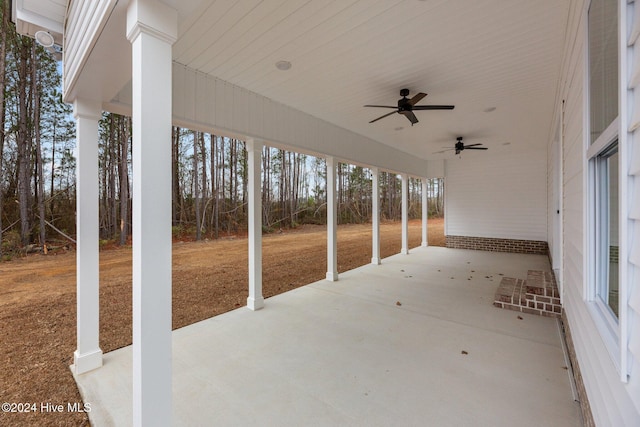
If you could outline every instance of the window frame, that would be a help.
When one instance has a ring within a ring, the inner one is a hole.
[[[585,104],[584,121],[584,160],[585,180],[584,184],[585,198],[585,242],[586,246],[585,263],[585,272],[586,276],[584,292],[584,296],[588,310],[617,370],[621,372],[620,348],[621,336],[621,317],[615,315],[610,307],[600,296],[602,280],[610,280],[603,274],[609,271],[609,253],[604,256],[601,243],[603,235],[608,233],[608,201],[603,205],[603,181],[608,182],[608,178],[599,173],[598,162],[603,160],[603,156],[615,143],[619,154],[622,135],[621,124],[621,94],[620,84],[621,58],[619,50],[617,70],[619,80],[617,88],[618,114],[595,140],[591,141],[591,82],[589,40],[589,12],[592,1],[585,2],[584,17],[585,27],[584,31],[585,49],[584,100]],[[618,48],[620,44],[620,2],[616,1],[618,9],[616,17],[618,21]],[[618,186],[619,192],[622,170],[621,155],[618,155]],[[620,215],[622,197],[618,197],[618,215]],[[622,240],[622,229],[618,228],[618,241]],[[607,228],[603,230],[603,220],[607,221]],[[618,304],[623,300],[619,291]],[[619,278],[622,264],[618,265]]]

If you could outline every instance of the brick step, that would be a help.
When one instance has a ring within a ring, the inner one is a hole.
[[[529,270],[527,275],[526,286],[526,292],[533,295],[538,295],[553,298],[560,298],[555,280],[554,274],[550,271]]]
[[[544,271],[530,270],[527,276],[527,280],[507,277],[503,277],[496,292],[493,305],[497,307],[526,313],[552,317],[560,317],[561,313],[561,307],[558,290],[553,273],[549,271]]]

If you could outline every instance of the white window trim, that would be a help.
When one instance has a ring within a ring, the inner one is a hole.
[[[596,203],[599,198],[596,194],[602,186],[596,180],[596,160],[601,152],[618,139],[617,130],[619,122],[617,117],[599,138],[591,146],[587,151],[586,161],[588,173],[587,181],[587,227],[586,231],[587,249],[587,285],[585,295],[589,312],[617,370],[620,371],[620,320],[612,313],[610,308],[602,300],[598,294],[599,281],[597,268],[599,256],[599,251],[597,234],[602,231],[597,230],[598,219],[596,212]]]
[[[595,156],[587,158],[588,178],[586,198],[587,198],[587,226],[585,230],[587,245],[587,267],[586,272],[587,286],[585,296],[587,307],[602,339],[617,370],[620,371],[620,317],[616,318],[609,307],[602,300],[598,294],[599,281],[597,268],[599,260],[604,259],[601,248],[597,240],[597,227],[599,223],[596,212],[596,202],[599,198],[596,194],[599,190],[600,185],[596,176],[596,160],[600,152],[596,152]],[[613,139],[606,139],[606,143],[602,144],[603,149],[607,147],[617,139],[617,135],[613,135]],[[618,124],[616,119],[612,124]]]
[[[590,109],[589,31],[588,20],[591,1],[587,0],[583,9],[584,63],[585,70],[583,84],[584,92],[583,133],[584,155],[583,159],[584,223],[584,254],[585,276],[583,296],[589,313],[616,369],[620,374],[622,381],[626,382],[626,367],[621,369],[626,353],[626,338],[624,348],[619,344],[626,334],[621,334],[621,328],[626,328],[626,308],[620,307],[618,319],[614,316],[609,307],[604,304],[597,295],[597,281],[596,268],[598,251],[596,237],[596,193],[597,188],[595,160],[599,154],[618,138],[618,151],[626,139],[626,130],[621,129],[621,125],[626,121],[619,118],[627,112],[623,100],[623,84],[626,84],[626,75],[623,71],[626,62],[623,58],[623,50],[619,49],[618,66],[619,79],[618,92],[618,115],[595,141],[591,144]],[[620,33],[627,30],[622,20],[626,18],[625,7],[618,2],[618,46],[621,46]],[[619,301],[622,306],[626,300],[626,286],[621,284]],[[622,156],[619,156],[619,179],[625,174],[623,166]],[[623,212],[624,206],[619,205],[619,213]],[[619,239],[623,239],[622,230],[619,230]],[[620,263],[619,267],[621,271],[623,263]]]
[[[618,138],[620,131],[619,125],[620,123],[619,117],[620,116],[616,117],[602,133],[589,147],[587,151],[587,159],[590,160],[594,158],[599,154]]]

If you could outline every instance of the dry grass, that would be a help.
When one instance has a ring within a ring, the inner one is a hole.
[[[0,398],[1,402],[36,403],[38,411],[34,413],[0,413],[0,426],[42,425],[64,426],[89,424],[87,416],[81,413],[40,413],[40,403],[66,404],[82,401],[69,370],[75,345],[76,298],[75,279],[75,253],[44,256],[33,256],[0,264],[0,350],[1,358]],[[247,296],[247,240],[241,237],[207,242],[175,243],[173,250],[173,328],[179,328],[245,305]],[[324,278],[326,270],[326,234],[324,226],[304,226],[295,231],[265,236],[263,240],[263,293],[266,298]],[[100,346],[106,352],[131,344],[132,337],[131,286],[131,249],[117,249],[100,252]],[[371,262],[371,225],[343,225],[338,230],[338,271],[342,272]],[[381,256],[385,257],[400,252],[400,223],[388,223],[381,226]],[[444,246],[443,220],[429,220],[429,243]],[[409,227],[409,247],[419,246],[421,238],[420,221],[411,221]]]

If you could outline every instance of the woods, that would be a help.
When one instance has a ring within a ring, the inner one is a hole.
[[[62,101],[60,65],[48,52],[29,38],[19,36],[9,18],[8,2],[3,1],[0,41],[0,104],[2,108],[0,142],[0,260],[27,251],[42,251],[75,243],[75,127],[71,107]],[[174,127],[172,133],[172,224],[175,237],[199,240],[247,232],[247,153],[244,141],[219,135]],[[322,224],[326,223],[326,164],[324,159],[265,145],[262,154],[262,209],[263,231],[267,233],[307,223]],[[99,125],[99,222],[101,243],[130,244],[131,226],[132,132],[131,118],[104,112]],[[370,170],[357,165],[338,163],[337,179],[338,223],[363,223],[371,220],[372,175]],[[398,175],[380,172],[381,220],[399,220],[401,213],[401,181]],[[429,180],[429,215],[442,216],[444,203],[443,179]],[[421,181],[411,178],[409,182],[409,217],[418,219],[421,214]]]
[[[36,244],[43,248],[48,236],[48,232],[62,229],[73,230],[75,206],[73,194],[74,176],[72,152],[73,148],[74,128],[70,115],[70,107],[62,102],[60,87],[60,75],[57,62],[31,39],[17,35],[14,25],[9,20],[8,2],[1,2],[2,12],[0,47],[1,84],[3,89],[0,99],[1,106],[0,167],[0,252],[11,252]]]

